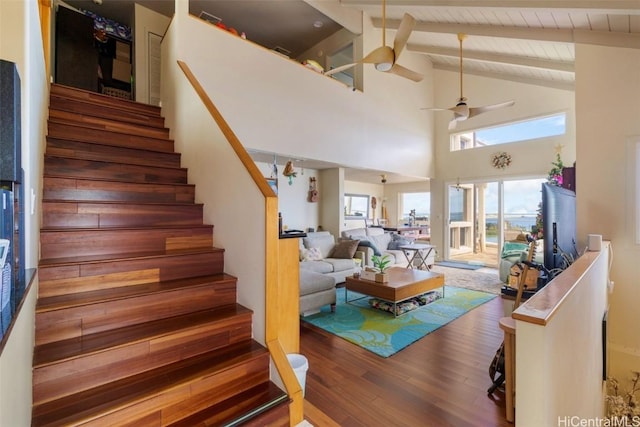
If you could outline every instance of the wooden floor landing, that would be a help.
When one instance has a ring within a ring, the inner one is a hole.
[[[439,426],[466,427],[514,427],[505,420],[504,395],[500,390],[493,397],[486,394],[491,383],[488,372],[490,363],[504,338],[497,322],[503,315],[502,300],[497,297],[386,359],[301,321],[301,352],[309,359],[309,370],[307,374],[305,399],[313,406],[314,411],[305,411],[308,421],[316,426],[371,427],[380,426],[409,427]],[[318,409],[332,420],[315,415]]]

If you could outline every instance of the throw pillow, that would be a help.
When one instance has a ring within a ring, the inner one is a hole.
[[[300,257],[302,261],[316,261],[321,260],[323,259],[322,254],[319,248],[310,248],[308,249],[302,249],[301,252],[301,257]]]
[[[409,239],[401,235],[395,234],[392,235],[392,240],[389,244],[388,249],[393,250],[398,250],[401,246],[408,245],[413,243],[413,239]]]
[[[369,247],[373,250],[374,254],[374,255],[381,256],[381,253],[375,245],[370,240],[366,239],[362,239],[360,240],[359,241],[359,246],[368,247]]]
[[[354,257],[356,251],[358,246],[359,240],[343,240],[336,244],[331,253],[330,257],[334,258],[349,259]]]

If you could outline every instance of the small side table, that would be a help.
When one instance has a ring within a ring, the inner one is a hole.
[[[408,263],[407,268],[410,269],[415,268],[419,269],[423,269],[430,271],[429,264],[428,266],[427,261],[432,252],[436,247],[432,245],[422,244],[413,244],[409,245],[403,245],[398,247],[403,251]],[[418,261],[416,266],[414,266],[414,260]]]

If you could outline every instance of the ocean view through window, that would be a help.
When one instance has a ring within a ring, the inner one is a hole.
[[[481,147],[497,145],[514,142],[518,142],[547,137],[562,135],[566,132],[566,113],[559,113],[557,114],[504,124],[498,126],[488,127],[451,135],[450,146],[450,151],[456,151]]]

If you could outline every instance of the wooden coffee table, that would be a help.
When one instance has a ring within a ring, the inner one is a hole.
[[[384,300],[393,304],[393,314],[396,315],[396,308],[398,303],[423,294],[435,289],[442,287],[444,296],[444,275],[432,272],[398,267],[393,267],[387,270],[389,278],[388,283],[382,283],[376,282],[372,279],[368,279],[361,276],[361,278],[347,277],[345,284],[345,302],[349,303],[358,299],[350,300],[347,299],[347,291],[349,290]]]

